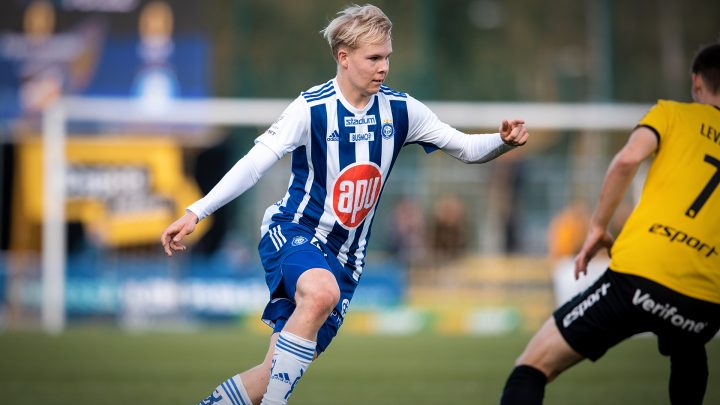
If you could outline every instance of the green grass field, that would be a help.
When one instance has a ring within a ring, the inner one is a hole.
[[[266,350],[266,337],[236,329],[222,329],[199,333],[156,333],[130,334],[113,329],[91,328],[73,328],[61,336],[48,336],[38,333],[0,333],[0,404],[194,404],[227,377],[258,362]],[[528,339],[527,335],[488,337],[422,335],[406,337],[346,335],[341,334],[330,349],[313,365],[295,391],[291,403],[298,405],[351,404],[495,404],[511,364]],[[622,344],[595,364],[583,362],[548,387],[546,404],[668,404],[666,392],[668,361],[656,353],[655,339],[635,338]],[[720,404],[720,341],[716,339],[709,346],[711,374],[705,404]]]

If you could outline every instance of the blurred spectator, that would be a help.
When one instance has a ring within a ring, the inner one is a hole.
[[[89,19],[69,30],[57,30],[57,17],[54,3],[46,0],[27,2],[22,19],[22,33],[5,30],[0,34],[0,101],[0,119],[25,118],[36,115],[59,98],[63,94],[74,93],[84,88],[92,77],[100,51],[100,44],[104,38],[105,26],[99,19]]]
[[[391,251],[400,262],[405,265],[410,267],[420,265],[425,262],[426,256],[426,243],[425,218],[422,210],[418,203],[412,197],[404,197],[398,201],[393,210],[393,216],[389,231],[390,246]]]
[[[580,249],[588,231],[588,224],[590,219],[587,205],[584,200],[575,200],[570,203],[551,220],[548,231],[548,249],[550,258],[554,260],[575,255]]]
[[[153,1],[144,6],[141,13],[138,26],[140,35],[139,54],[142,65],[134,78],[133,89],[134,94],[138,97],[145,108],[158,110],[162,110],[171,100],[179,95],[179,82],[174,68],[170,62],[175,46],[172,36],[173,26],[173,12],[166,1]]]
[[[433,212],[430,235],[433,258],[436,265],[442,265],[447,261],[456,259],[464,253],[467,244],[465,211],[463,203],[456,195],[448,194],[441,197],[435,204]]]
[[[489,167],[490,171],[488,189],[488,204],[483,221],[482,250],[494,252],[515,253],[521,252],[524,247],[522,226],[524,211],[523,206],[525,190],[527,183],[527,176],[522,174],[528,169],[524,158],[525,150],[519,150],[517,154],[504,155],[498,159]]]

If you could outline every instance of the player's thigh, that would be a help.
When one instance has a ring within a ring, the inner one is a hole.
[[[333,288],[337,288],[337,282],[333,273],[322,252],[310,250],[302,250],[291,253],[287,256],[282,265],[283,283],[287,295],[291,297],[295,297],[299,294],[307,294],[319,289]]]
[[[551,380],[559,374],[570,367],[581,361],[584,357],[578,353],[568,344],[560,333],[554,319],[550,317],[532,338],[523,352],[517,360],[515,365],[529,365],[540,370]]]
[[[241,380],[248,395],[254,403],[259,403],[266,390],[272,365],[272,361],[274,350],[278,337],[278,333],[274,333],[271,335],[269,347],[262,362],[254,367],[240,373]]]

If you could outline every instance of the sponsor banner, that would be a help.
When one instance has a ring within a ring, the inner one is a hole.
[[[69,276],[66,281],[66,307],[68,315],[77,317],[102,315],[113,316],[161,317],[183,315],[187,316],[230,317],[261,309],[267,301],[268,295],[264,279],[260,277],[192,277],[177,279],[170,276],[160,274],[140,277],[90,276]],[[24,280],[18,283],[18,297],[22,306],[28,308],[39,308],[42,301],[41,283],[37,280]]]
[[[71,270],[67,276],[65,289],[67,314],[72,317],[102,316],[117,317],[129,324],[142,324],[137,320],[180,318],[191,320],[233,319],[251,313],[261,312],[270,298],[261,266],[253,266],[236,273],[229,268],[198,261],[191,271],[176,275],[171,272],[158,270],[161,266],[156,263],[127,263],[121,271],[98,272],[92,268],[111,268],[106,266],[95,264],[70,265]],[[350,305],[353,310],[385,309],[399,306],[404,302],[405,284],[404,274],[396,264],[386,264],[369,268],[373,274],[365,275]],[[42,301],[42,287],[39,278],[25,276],[13,281],[14,303],[28,309],[39,309]],[[0,288],[3,279],[0,270]],[[6,289],[2,288],[1,297]]]
[[[122,247],[146,245],[156,245],[165,227],[184,214],[184,208],[202,196],[199,187],[183,174],[183,152],[181,146],[170,139],[138,135],[106,135],[101,138],[71,137],[67,140],[66,205],[67,221],[81,223],[86,234],[90,236],[93,242],[108,247]],[[12,210],[13,216],[10,246],[14,251],[37,249],[40,244],[40,225],[43,219],[42,142],[38,139],[30,139],[18,144]],[[210,222],[202,220],[188,241],[196,240],[206,232]]]
[[[457,310],[442,310],[422,309],[410,307],[399,307],[394,309],[373,311],[361,310],[351,313],[345,320],[342,328],[352,333],[367,334],[407,335],[425,332],[452,335],[500,335],[518,331],[521,323],[521,317],[518,310],[508,307],[466,307],[458,306]]]
[[[0,12],[6,21],[21,22],[4,27],[0,35],[0,125],[20,117],[35,116],[62,95],[134,97],[147,109],[160,108],[173,98],[204,97],[209,94],[210,64],[210,41],[200,28],[208,23],[203,4],[196,2],[143,1],[135,0],[71,0],[37,1],[22,0],[0,2]],[[174,24],[175,15],[185,18],[183,25]]]

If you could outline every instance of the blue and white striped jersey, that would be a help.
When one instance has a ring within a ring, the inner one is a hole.
[[[425,105],[406,94],[383,85],[364,109],[354,108],[342,95],[335,79],[324,84],[316,86],[304,92],[289,105],[277,121],[255,141],[269,147],[279,158],[292,152],[292,171],[287,193],[282,199],[266,210],[261,230],[263,235],[276,224],[291,222],[305,226],[314,232],[315,237],[335,253],[341,263],[353,270],[355,279],[359,279],[364,265],[365,253],[377,204],[401,148],[406,144],[419,143],[429,150],[442,148],[457,157],[457,136],[466,136],[438,119]],[[506,150],[498,134],[492,145],[499,151],[494,157]]]

